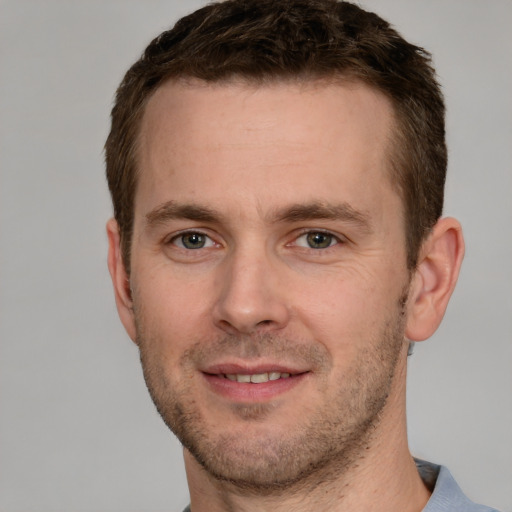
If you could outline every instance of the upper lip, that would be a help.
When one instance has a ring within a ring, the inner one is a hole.
[[[208,365],[200,370],[204,373],[213,375],[230,374],[249,375],[269,373],[271,372],[286,373],[293,375],[307,372],[307,369],[281,363],[260,363],[256,364],[246,363],[219,363],[217,364]]]

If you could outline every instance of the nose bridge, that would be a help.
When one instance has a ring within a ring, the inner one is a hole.
[[[264,244],[256,240],[252,240],[233,249],[224,262],[224,269],[222,273],[217,300],[214,310],[216,323],[225,330],[249,333],[261,330],[269,330],[282,328],[288,321],[288,310],[283,297],[283,291],[279,285],[279,261]]]

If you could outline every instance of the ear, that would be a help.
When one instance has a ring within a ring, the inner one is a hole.
[[[431,336],[437,329],[444,315],[451,295],[456,284],[464,254],[464,242],[460,223],[452,218],[443,218],[438,221],[434,227],[431,234],[423,244],[419,256],[418,264],[412,280],[409,296],[408,307],[408,316],[405,335],[408,339],[414,341],[422,341]]]
[[[136,338],[136,333],[132,299],[128,275],[123,261],[120,243],[120,236],[118,224],[114,219],[110,219],[107,223],[106,227],[109,245],[108,258],[108,266],[114,289],[116,304],[119,316],[130,338],[135,342]]]

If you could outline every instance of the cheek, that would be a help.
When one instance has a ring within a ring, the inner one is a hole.
[[[332,276],[316,286],[309,286],[305,283],[293,291],[296,312],[302,323],[316,340],[334,348],[343,348],[350,351],[364,344],[374,342],[376,337],[390,317],[397,314],[396,306],[400,295],[397,284],[398,278],[387,284],[376,277],[368,274],[364,279],[359,279],[360,275],[353,273],[349,275],[341,272],[336,276]]]
[[[211,309],[204,283],[199,280],[186,283],[161,271],[158,275],[140,275],[138,282],[134,287],[134,303],[138,325],[139,334],[150,340],[152,350],[169,353],[178,353],[183,351],[191,344],[203,337],[210,324],[208,320],[208,313]]]

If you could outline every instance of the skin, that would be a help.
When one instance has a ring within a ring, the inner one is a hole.
[[[433,334],[442,318],[464,253],[460,225],[453,219],[441,219],[423,245],[416,271],[411,274],[406,267],[405,230],[402,202],[390,180],[388,169],[389,139],[393,129],[393,111],[386,98],[364,85],[314,82],[305,84],[279,83],[262,87],[238,83],[208,85],[200,82],[169,82],[158,89],[147,105],[141,128],[139,154],[140,174],[136,196],[130,273],[123,266],[116,222],[108,222],[109,260],[120,318],[132,339],[138,344],[148,389],[163,418],[183,442],[193,512],[224,510],[422,510],[430,495],[418,475],[408,449],[405,420],[405,383],[408,340],[422,340]],[[271,371],[292,373],[291,377],[260,384],[231,382],[224,374],[258,374]]]

